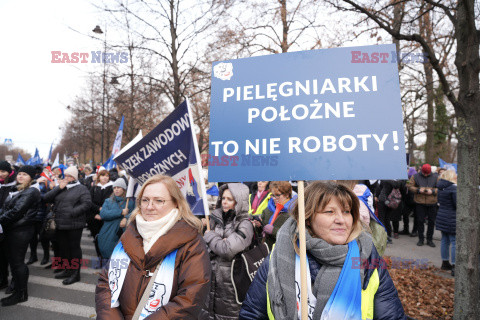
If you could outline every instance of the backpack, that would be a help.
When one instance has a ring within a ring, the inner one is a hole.
[[[388,196],[385,202],[385,205],[390,208],[393,209],[399,208],[398,207],[402,198],[400,190],[397,188],[393,188],[391,192]]]

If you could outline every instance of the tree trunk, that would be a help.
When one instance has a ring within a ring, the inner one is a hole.
[[[480,254],[480,226],[479,189],[480,121],[480,100],[479,77],[480,70],[479,41],[475,24],[474,0],[459,0],[457,9],[456,22],[456,31],[457,49],[455,63],[458,70],[459,86],[458,103],[455,107],[458,124],[458,189],[457,194],[456,259],[455,304],[454,319],[477,319],[480,312],[480,278],[479,274]]]
[[[394,31],[399,32],[401,31],[402,20],[404,3],[403,2],[399,2],[396,0],[392,0],[394,6],[393,15],[393,19],[392,26]],[[397,64],[399,72],[402,68],[401,66],[399,52],[400,54],[400,40],[392,36],[392,40],[396,47],[397,59]]]
[[[178,63],[177,40],[176,20],[175,5],[174,0],[170,0],[170,22],[171,44],[171,56],[172,58],[171,65],[173,76],[174,83],[173,102],[175,109],[181,102],[182,97],[180,89],[180,79]]]
[[[288,41],[288,36],[289,28],[287,18],[287,3],[286,5],[287,0],[278,0],[281,6],[280,8],[280,12],[282,24],[282,40],[281,45],[282,53],[283,53],[287,52],[289,48]]]
[[[434,156],[434,106],[433,102],[434,100],[433,77],[433,70],[431,64],[425,62],[424,67],[426,83],[425,85],[427,96],[427,126],[426,133],[425,156],[425,162],[431,164],[435,161]],[[432,37],[432,33],[429,12],[426,12],[423,17],[420,24],[421,31],[424,35],[424,37],[428,44],[431,45]],[[427,5],[426,11],[430,10],[431,6]]]

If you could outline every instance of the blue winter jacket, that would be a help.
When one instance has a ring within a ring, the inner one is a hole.
[[[109,259],[119,239],[117,233],[120,227],[120,223],[123,217],[121,211],[125,208],[126,202],[126,198],[113,196],[106,199],[100,212],[100,215],[104,223],[98,235],[98,246],[103,259]],[[135,206],[135,202],[131,200],[128,205],[129,213],[126,217],[127,219]]]
[[[374,298],[374,320],[387,320],[399,319],[406,320],[407,318],[404,311],[396,289],[390,276],[386,268],[377,267],[380,284]],[[267,296],[266,287],[269,265],[269,258],[266,258],[258,270],[252,283],[248,291],[239,316],[239,320],[268,320],[267,307]],[[321,266],[315,259],[310,256],[308,260],[312,279],[315,279]],[[381,258],[374,246],[373,246],[371,254],[368,260],[368,265],[372,266],[374,265],[378,266]],[[371,276],[376,269],[370,269],[364,268],[364,282],[363,289],[367,288]]]
[[[440,179],[437,185],[438,191],[438,200],[439,208],[437,213],[436,222],[436,229],[445,232],[453,234],[457,233],[456,232],[456,207],[457,189],[457,185],[447,180]]]

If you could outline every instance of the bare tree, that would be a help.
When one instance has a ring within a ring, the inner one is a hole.
[[[261,53],[277,53],[300,50],[320,48],[322,44],[318,33],[321,28],[319,14],[322,8],[312,0],[254,0],[250,1],[240,1],[229,11],[231,15],[223,21],[224,26],[220,28],[217,35],[218,39],[214,50],[221,52],[226,56],[233,57],[249,56]]]
[[[459,166],[457,219],[457,246],[454,319],[475,319],[480,313],[480,292],[479,288],[480,278],[479,268],[480,244],[480,214],[478,185],[479,187],[479,170],[478,166],[480,150],[480,94],[479,79],[480,69],[479,46],[479,31],[476,25],[478,18],[478,10],[474,0],[442,1],[429,0],[419,1],[402,1],[409,5],[409,12],[415,15],[414,20],[421,18],[427,11],[445,17],[454,33],[455,41],[454,49],[450,52],[436,52],[430,42],[421,34],[417,32],[412,28],[406,28],[402,31],[396,31],[384,16],[392,7],[391,1],[376,1],[372,4],[366,5],[350,0],[342,0],[337,3],[339,9],[350,10],[363,14],[381,28],[397,39],[417,43],[428,55],[431,66],[438,77],[444,93],[454,108],[458,127],[458,162]],[[458,91],[455,90],[455,81],[450,79],[441,62],[454,57],[457,71]]]

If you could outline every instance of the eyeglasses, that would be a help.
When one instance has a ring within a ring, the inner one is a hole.
[[[164,206],[165,202],[168,201],[172,201],[174,200],[157,199],[141,198],[140,201],[140,206],[143,208],[147,208],[151,201],[152,201],[154,207],[157,208]]]
[[[272,192],[272,197],[274,198],[278,198],[282,196],[284,194],[280,193],[282,194],[273,194]]]

